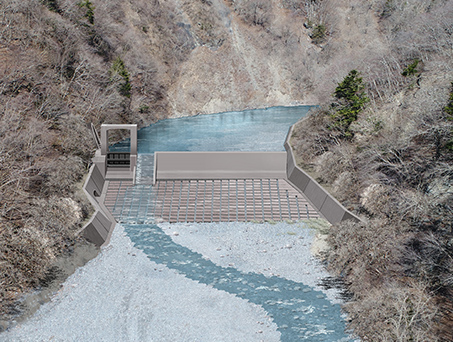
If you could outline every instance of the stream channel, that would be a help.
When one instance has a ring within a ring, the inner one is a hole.
[[[322,280],[330,277],[321,264],[310,252],[314,231],[307,222],[250,223],[174,223],[137,222],[135,218],[123,217],[113,234],[111,243],[101,251],[100,255],[70,276],[50,302],[43,305],[33,317],[0,335],[0,341],[260,341],[353,341],[346,331],[345,317],[340,308],[341,300],[339,291],[321,286]],[[284,151],[283,143],[290,126],[308,113],[310,106],[283,107],[162,120],[138,132],[138,151],[137,184],[145,184],[149,181],[154,151]],[[114,146],[117,151],[129,145],[127,141]]]

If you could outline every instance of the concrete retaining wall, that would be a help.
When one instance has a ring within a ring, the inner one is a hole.
[[[102,193],[104,187],[105,181],[104,177],[101,172],[99,168],[95,163],[90,171],[88,178],[84,186],[85,191],[97,202],[99,202],[98,200]]]
[[[297,166],[292,148],[289,142],[294,126],[292,126],[289,131],[284,145],[287,152],[287,178],[292,184],[303,192],[307,198],[320,213],[332,224],[342,221],[351,219],[357,221],[361,221],[359,218],[349,211],[343,206],[320,185],[316,181]]]
[[[155,180],[182,179],[237,179],[260,178],[286,178],[286,152],[155,152]]]
[[[88,240],[99,246],[109,243],[108,242],[116,224],[115,219],[104,205],[104,201],[106,186],[106,182],[97,165],[93,164],[88,175],[88,177],[84,185],[83,189],[92,204],[96,210],[91,219],[83,228],[83,236]]]
[[[107,240],[109,236],[110,231],[113,227],[112,223],[109,220],[100,210],[96,210],[95,214],[92,217],[88,224],[84,227],[83,236],[88,240],[98,246],[102,246]]]
[[[93,159],[93,165],[90,170],[88,177],[83,187],[83,189],[96,210],[92,218],[83,228],[83,235],[90,241],[100,246],[108,243],[116,222],[109,210],[105,207],[104,202],[109,179],[120,179],[124,180],[129,179],[135,181],[135,175],[137,159],[137,124],[130,125],[120,124],[105,124],[101,125],[101,137],[100,140],[93,125],[91,123],[91,129],[97,145],[100,149],[97,150]],[[109,130],[121,130],[125,129],[130,131],[130,144],[129,165],[120,168],[107,165],[107,153],[109,152],[108,137]]]

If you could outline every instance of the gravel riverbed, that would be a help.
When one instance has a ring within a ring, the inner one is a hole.
[[[71,275],[50,301],[42,306],[35,315],[0,335],[0,341],[184,341],[280,341],[282,336],[272,316],[264,308],[238,296],[191,279],[175,270],[153,261],[141,250],[135,247],[122,225],[117,225],[109,245],[94,259]],[[229,267],[245,273],[252,272],[269,277],[275,276],[302,283],[324,293],[332,304],[339,303],[338,294],[335,290],[323,290],[316,284],[324,277],[328,276],[320,264],[309,252],[314,233],[300,224],[277,223],[272,225],[253,223],[192,224],[177,224],[159,223],[159,227],[176,243],[191,250],[221,267]],[[326,335],[325,341],[345,341],[350,339],[330,339],[321,324],[314,333]]]
[[[160,223],[159,225],[175,242],[201,254],[220,266],[225,267],[233,267],[243,272],[253,272],[262,274],[268,277],[275,276],[302,283],[324,293],[332,303],[342,303],[337,289],[326,289],[318,285],[321,279],[329,277],[329,275],[316,257],[311,254],[310,249],[314,241],[316,231],[307,227],[306,223],[298,222],[289,224],[285,222],[267,223],[246,223],[230,222],[228,223],[208,223],[200,224],[186,223],[176,224]]]

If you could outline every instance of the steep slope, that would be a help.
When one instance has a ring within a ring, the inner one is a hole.
[[[354,11],[366,11],[373,16],[387,42],[387,54],[380,57],[380,64],[371,58],[368,69],[358,62],[353,68],[359,70],[370,103],[354,118],[348,104],[336,97],[330,98],[316,113],[299,123],[292,141],[302,165],[315,169],[321,182],[325,182],[336,197],[364,218],[365,223],[343,223],[332,228],[327,239],[330,248],[326,258],[331,269],[344,279],[354,298],[346,307],[351,319],[350,325],[363,340],[380,341],[451,341],[453,337],[453,284],[451,276],[453,269],[452,223],[453,183],[453,123],[451,111],[453,88],[452,40],[453,4],[448,1],[386,1],[371,9],[365,4]],[[343,120],[352,119],[351,125],[339,121],[343,114]]]
[[[323,181],[330,183],[337,197],[356,210],[377,217],[396,211],[403,220],[369,224],[371,232],[377,227],[393,227],[398,221],[408,228],[393,230],[388,237],[401,243],[385,247],[395,251],[417,240],[412,222],[442,222],[442,228],[452,224],[442,219],[449,210],[430,215],[431,208],[448,208],[451,180],[451,159],[444,154],[451,130],[442,108],[447,104],[452,73],[452,2],[444,0],[303,1],[297,0],[148,0],[40,0],[3,0],[0,5],[0,244],[2,271],[0,278],[1,313],[6,315],[15,298],[40,282],[53,258],[74,243],[83,220],[89,216],[90,207],[78,191],[94,149],[86,124],[93,123],[98,129],[101,123],[136,123],[143,126],[165,117],[291,104],[327,104],[324,110],[302,123],[293,141],[302,161],[315,167]],[[329,130],[329,105],[336,86],[353,69],[360,70],[371,102],[351,127],[354,139],[343,139],[340,132]],[[351,253],[359,244],[340,245],[342,231],[357,235],[361,228],[333,230],[331,265],[340,271],[347,263],[338,254]],[[352,304],[353,325],[365,338],[376,322],[392,326],[392,316],[372,316],[367,322]],[[434,284],[424,287],[420,280],[421,268],[410,268],[403,273],[415,281],[414,292],[441,300],[445,297],[430,294]],[[449,237],[442,240],[445,262],[451,259]],[[415,75],[402,76],[403,71],[418,59]],[[425,260],[422,253],[411,246],[412,259]],[[359,302],[366,303],[372,297],[360,297],[361,289],[355,289]],[[403,330],[396,338],[411,338]],[[354,265],[354,275],[365,265]],[[365,279],[349,278],[353,285]],[[411,288],[406,281],[403,293]],[[363,288],[372,292],[376,285]],[[432,189],[427,195],[421,189]]]

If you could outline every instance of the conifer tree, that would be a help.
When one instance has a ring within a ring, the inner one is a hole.
[[[357,120],[358,115],[369,101],[369,99],[364,90],[366,88],[363,84],[362,78],[357,70],[351,70],[342,82],[339,83],[334,93],[336,100],[331,106],[335,109],[331,115],[334,122],[333,126],[344,133],[345,137],[351,137],[352,135],[349,129],[351,123]]]

